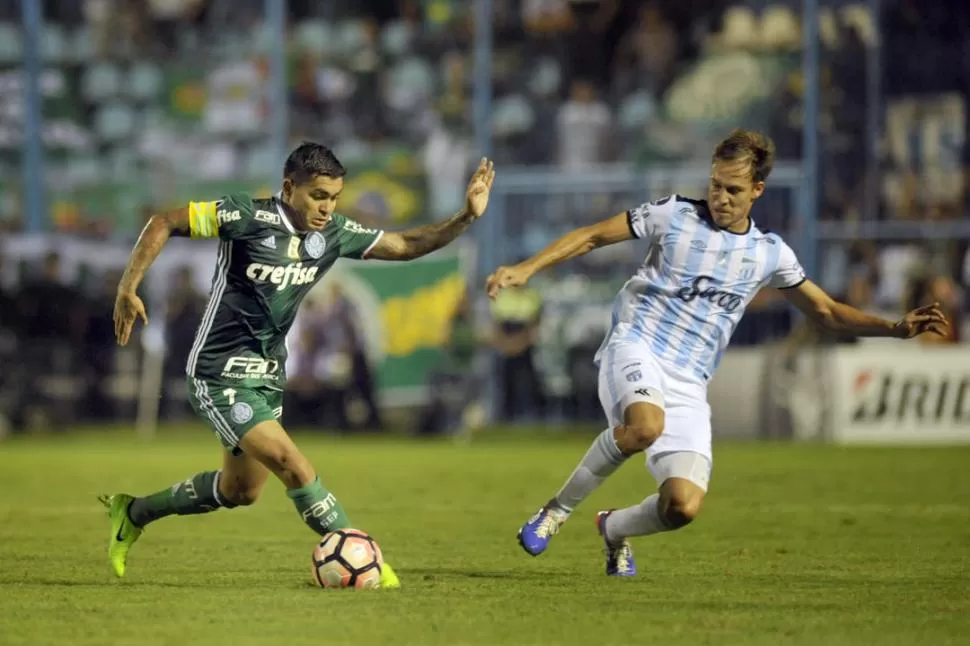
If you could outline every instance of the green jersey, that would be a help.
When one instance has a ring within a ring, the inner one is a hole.
[[[282,202],[278,198],[256,199],[244,194],[234,194],[213,202],[192,202],[189,206],[191,234],[193,238],[219,237],[220,241],[210,297],[187,362],[186,373],[189,377],[244,387],[268,386],[282,389],[285,380],[286,338],[302,299],[340,257],[363,259],[384,232],[364,228],[356,222],[335,213],[323,230],[304,232],[295,229]]]

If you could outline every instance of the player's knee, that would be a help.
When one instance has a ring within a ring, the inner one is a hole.
[[[635,449],[639,451],[644,450],[650,446],[659,438],[663,431],[663,423],[657,424],[639,424],[627,427],[630,437]]]
[[[250,487],[248,488],[235,488],[222,494],[234,505],[239,506],[248,506],[254,504],[259,498],[262,489],[258,487]]]
[[[664,431],[664,411],[659,407],[643,403],[645,404],[635,404],[629,407],[625,415],[625,424],[626,446],[620,446],[621,450],[628,452],[645,450],[657,440]]]
[[[275,422],[268,422],[255,427],[243,436],[240,447],[245,453],[259,461],[281,480],[287,488],[300,488],[315,479],[315,473],[310,463],[280,426]]]
[[[692,522],[700,513],[702,498],[697,496],[682,496],[674,495],[669,499],[664,507],[664,518],[668,525],[674,529],[683,527]]]

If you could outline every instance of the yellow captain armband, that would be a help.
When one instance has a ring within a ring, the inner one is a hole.
[[[192,238],[209,238],[218,236],[219,229],[217,215],[217,202],[189,202],[189,223],[190,233]]]

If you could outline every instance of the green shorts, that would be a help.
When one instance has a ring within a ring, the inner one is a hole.
[[[264,387],[246,388],[187,376],[188,398],[194,410],[215,432],[224,447],[235,455],[240,455],[239,442],[246,432],[261,422],[281,419],[283,392],[275,387]]]

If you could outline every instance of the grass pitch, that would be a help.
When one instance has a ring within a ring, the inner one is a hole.
[[[101,491],[150,492],[219,463],[217,441],[201,428],[173,432],[147,444],[127,432],[9,441],[0,450],[0,644],[233,644],[425,644],[901,644],[970,643],[970,449],[846,449],[818,446],[734,444],[718,446],[711,492],[700,520],[683,531],[635,540],[640,576],[627,581],[604,577],[600,543],[591,520],[596,509],[637,503],[655,487],[641,460],[632,460],[576,513],[543,557],[528,558],[515,542],[515,530],[556,490],[583,452],[593,434],[486,437],[466,447],[440,442],[300,436],[298,440],[348,510],[353,523],[376,536],[404,582],[402,591],[323,591],[309,586],[309,554],[315,538],[298,518],[278,483],[272,481],[256,507],[201,516],[165,519],[152,526],[131,553],[127,578],[114,580],[105,552],[109,522],[94,497]]]

